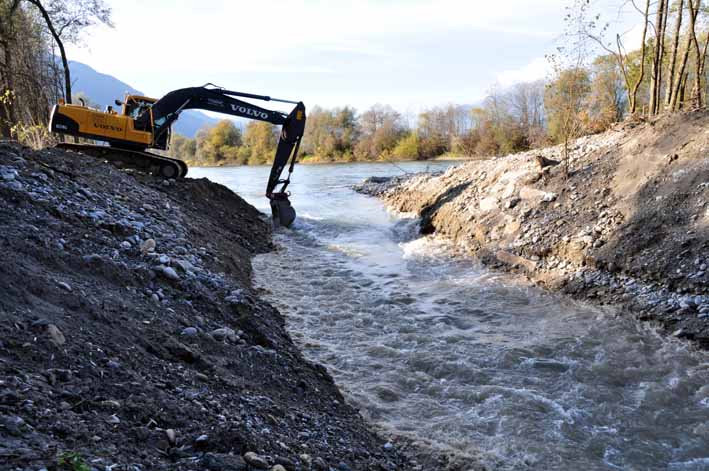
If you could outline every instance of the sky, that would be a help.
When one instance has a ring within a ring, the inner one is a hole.
[[[107,0],[113,11],[114,28],[99,26],[89,29],[81,44],[68,47],[69,58],[114,76],[151,96],[159,97],[172,90],[210,82],[228,89],[303,101],[308,106],[334,107],[348,105],[363,110],[374,104],[388,104],[403,113],[414,114],[427,107],[451,103],[478,104],[492,86],[505,87],[517,82],[546,78],[550,69],[544,56],[560,45],[566,7],[573,0],[359,0],[312,1],[308,0]],[[593,0],[594,6],[612,26],[611,30],[636,35],[638,16],[621,0]]]

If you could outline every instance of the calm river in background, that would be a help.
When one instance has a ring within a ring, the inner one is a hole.
[[[507,470],[709,470],[709,353],[693,351],[686,343],[660,336],[647,326],[613,316],[613,312],[554,296],[518,284],[511,277],[487,271],[470,260],[454,255],[446,243],[417,235],[417,221],[388,213],[378,200],[354,193],[349,187],[367,177],[401,174],[393,164],[297,165],[290,189],[298,217],[292,230],[279,230],[273,238],[283,249],[254,259],[256,285],[268,290],[266,297],[285,314],[291,333],[309,358],[326,365],[347,396],[372,420],[384,426],[465,453],[481,453],[489,468]],[[269,211],[264,193],[269,167],[190,168],[190,177],[206,177],[229,187],[262,211]],[[409,171],[448,168],[450,162],[398,164]]]

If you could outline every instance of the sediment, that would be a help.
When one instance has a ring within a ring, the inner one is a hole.
[[[584,137],[573,142],[568,162],[563,162],[563,148],[559,146],[462,164],[438,175],[409,175],[391,180],[377,179],[358,186],[359,191],[381,198],[391,209],[419,214],[422,234],[435,234],[452,240],[460,248],[488,267],[518,273],[544,288],[601,304],[617,306],[620,313],[630,313],[642,320],[654,322],[674,336],[689,339],[706,349],[709,344],[709,113],[693,112],[659,118],[652,121],[627,121],[602,134]]]
[[[61,469],[114,470],[369,470],[418,469],[391,443],[374,431],[344,399],[324,367],[307,361],[291,340],[280,312],[261,299],[251,285],[251,256],[272,249],[269,220],[233,192],[206,179],[169,181],[122,171],[96,159],[57,149],[34,151],[9,141],[0,145],[0,468],[15,470]]]

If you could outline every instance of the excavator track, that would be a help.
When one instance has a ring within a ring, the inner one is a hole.
[[[59,143],[55,147],[77,152],[94,157],[105,160],[120,168],[130,168],[134,169],[167,179],[173,179],[185,177],[189,168],[183,161],[146,152],[117,148],[117,147],[67,143]]]

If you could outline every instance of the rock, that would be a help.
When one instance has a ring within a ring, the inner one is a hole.
[[[559,165],[560,162],[552,159],[549,159],[541,155],[537,155],[536,157],[535,155],[535,160],[540,170],[541,170],[547,167]]]
[[[70,292],[72,291],[72,287],[67,283],[62,281],[57,281],[57,285],[61,288],[65,290]]]
[[[557,195],[551,192],[547,192],[537,189],[531,187],[525,186],[520,189],[519,198],[530,201],[537,202],[548,202],[556,200]]]
[[[118,424],[122,421],[114,414],[112,415],[106,419],[106,422],[110,424]]]
[[[181,333],[181,335],[192,337],[196,336],[198,334],[198,330],[194,327],[188,327],[184,329],[183,329]]]
[[[275,464],[271,469],[271,471],[286,471],[286,468],[279,464]]]
[[[127,250],[131,248],[132,246],[132,245],[129,241],[125,240],[126,241],[121,242],[120,246],[123,250]]]
[[[175,281],[180,280],[180,277],[175,270],[171,267],[162,267],[161,272],[165,278]]]
[[[501,261],[509,265],[514,266],[519,266],[524,268],[528,271],[531,272],[537,268],[537,263],[533,261],[517,255],[501,250],[496,253],[496,257]]]
[[[186,273],[191,273],[194,271],[195,267],[189,262],[185,260],[175,260],[175,265],[181,270]]]
[[[194,443],[195,448],[198,449],[205,449],[209,441],[209,436],[206,434],[202,434],[195,438]]]
[[[257,454],[253,452],[248,452],[243,455],[243,457],[247,464],[257,469],[268,469],[268,463],[266,459]]]
[[[488,197],[480,200],[479,205],[480,210],[484,212],[492,211],[498,209],[497,198],[493,197]]]
[[[158,259],[161,264],[165,265],[169,264],[170,260],[170,258],[166,255],[160,255]]]
[[[14,169],[10,167],[6,167],[2,166],[4,167],[0,167],[0,179],[7,182],[12,181],[18,176],[18,172]]]
[[[519,203],[522,200],[518,197],[513,197],[507,201],[506,205],[505,205],[507,209],[512,209],[516,207]]]
[[[393,445],[391,442],[388,442],[384,444],[383,447],[385,450],[389,450],[393,449],[394,446]]]
[[[215,339],[220,340],[224,340],[237,341],[238,337],[236,333],[233,329],[227,327],[223,327],[215,330],[210,333]]]
[[[140,245],[140,249],[142,253],[146,255],[149,253],[154,252],[156,247],[156,243],[154,239],[150,238],[146,240]]]
[[[64,335],[61,331],[56,325],[52,324],[47,324],[47,332],[49,335],[52,342],[53,343],[58,346],[67,343]]]
[[[313,462],[313,469],[314,469],[318,471],[327,471],[330,469],[329,468],[327,464],[321,457],[317,457]]]

